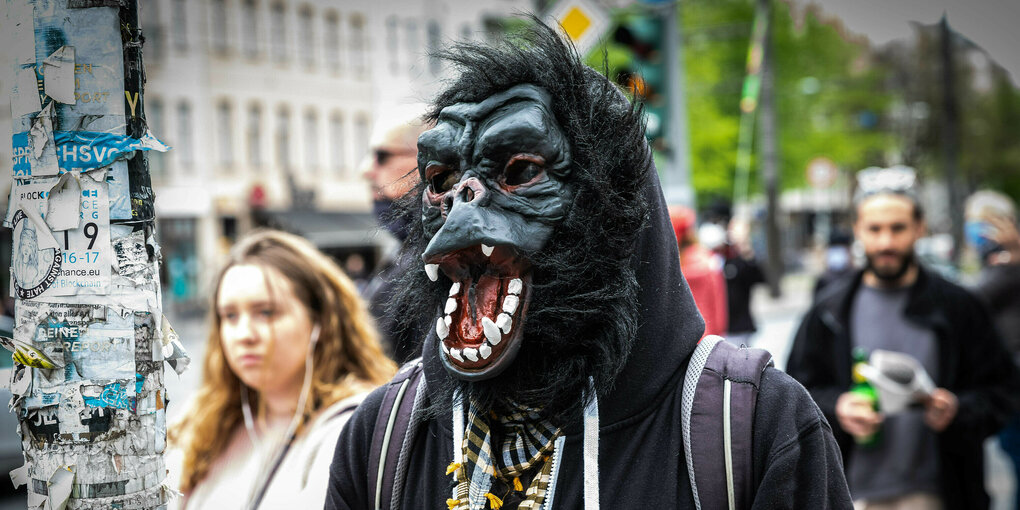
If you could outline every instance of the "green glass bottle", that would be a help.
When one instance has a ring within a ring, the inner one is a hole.
[[[860,367],[868,363],[869,354],[866,349],[858,347],[853,350],[852,383],[850,392],[863,397],[872,403],[873,408],[877,413],[879,410],[879,404],[877,391],[869,381],[861,374]],[[879,443],[881,436],[881,427],[876,432],[866,437],[854,437],[858,446],[865,447],[875,446]]]

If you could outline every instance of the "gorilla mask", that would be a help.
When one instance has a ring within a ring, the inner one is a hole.
[[[568,213],[574,192],[566,181],[572,163],[568,141],[553,115],[551,94],[536,86],[522,83],[475,103],[457,103],[441,109],[436,126],[419,137],[418,166],[422,181],[427,184],[422,196],[422,227],[428,243],[422,257],[430,280],[437,281],[440,270],[452,282],[447,300],[436,318],[435,326],[445,368],[459,380],[474,381],[496,377],[513,362],[521,346],[531,291],[531,263],[529,257],[545,247],[555,228]]]

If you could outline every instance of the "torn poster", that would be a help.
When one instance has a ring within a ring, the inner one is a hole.
[[[60,171],[58,167],[57,154],[53,130],[52,115],[53,103],[51,102],[39,112],[32,121],[31,128],[27,136],[27,140],[30,147],[29,158],[29,164],[34,176],[44,177],[57,175]]]
[[[112,169],[108,172],[109,196],[113,198],[110,207],[110,217],[116,220],[133,219],[131,200],[133,183],[129,182],[129,171],[126,159],[141,151],[154,150],[165,153],[170,148],[149,133],[138,139],[106,132],[84,131],[57,131],[52,133],[56,167],[37,173],[43,167],[33,161],[33,147],[30,132],[17,133],[12,136],[13,155],[13,171],[15,179],[24,179],[67,172],[84,172],[108,166]]]
[[[115,256],[114,267],[116,274],[129,280],[133,286],[152,286],[155,282],[155,267],[149,257],[145,242],[143,231],[135,231],[126,236],[113,240],[113,248]]]
[[[4,13],[6,21],[4,26],[5,36],[10,36],[5,39],[7,55],[16,67],[35,63],[34,38],[33,5],[28,2],[6,2]]]
[[[74,123],[86,116],[116,116],[122,119],[125,114],[123,97],[124,79],[123,46],[119,29],[113,28],[120,26],[119,13],[117,8],[99,8],[72,10],[66,8],[66,2],[36,1],[29,2],[35,6],[34,17],[35,62],[40,69],[40,76],[48,70],[44,64],[47,58],[65,46],[73,46],[75,50],[73,71],[75,104],[59,104],[57,110],[59,124],[66,130],[79,129]],[[104,125],[97,128],[106,131],[116,126]],[[19,123],[15,119],[13,132],[19,132]]]
[[[131,156],[133,151],[140,150],[156,150],[160,152],[166,152],[170,148],[148,133],[140,139],[107,132],[81,131],[56,131],[54,135],[60,167],[63,171],[73,171],[82,172],[110,165],[113,161]]]
[[[71,46],[62,46],[43,61],[44,92],[48,96],[61,103],[70,104],[75,104],[75,48]]]
[[[52,231],[38,232],[38,226],[30,222],[22,209],[47,213],[51,188],[57,184],[57,179],[36,179],[27,184],[17,183],[11,195],[19,201],[19,209],[12,218],[13,234],[18,248],[12,260],[13,294],[22,299],[34,299],[38,297],[83,294],[105,294],[110,283],[112,263],[107,183],[94,181],[90,174],[83,174],[80,179],[81,191],[78,210],[79,228],[61,231],[55,235],[58,247],[46,249],[39,242],[40,236],[54,236]]]
[[[21,67],[16,70],[15,82],[11,90],[11,100],[12,118],[19,119],[24,116],[40,111],[42,107],[39,92],[39,81],[35,71],[35,65],[27,67]],[[20,125],[17,121],[13,125],[18,126]]]
[[[80,225],[80,199],[82,195],[81,184],[77,175],[65,172],[57,181],[49,191],[47,202],[47,209],[43,215],[50,230],[54,232],[75,229]]]

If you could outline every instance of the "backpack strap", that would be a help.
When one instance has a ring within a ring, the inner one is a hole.
[[[386,391],[375,422],[369,460],[369,479],[372,483],[369,488],[370,510],[389,510],[397,500],[393,495],[401,493],[403,479],[398,483],[398,465],[402,463],[402,454],[414,431],[413,415],[424,385],[423,370],[420,357],[405,364],[387,385]]]
[[[737,510],[751,508],[756,483],[753,479],[752,427],[758,391],[763,371],[773,364],[771,353],[762,349],[737,347],[716,336],[708,336],[701,340],[691,357],[683,386],[681,415],[684,446],[689,477],[696,508],[700,510]]]

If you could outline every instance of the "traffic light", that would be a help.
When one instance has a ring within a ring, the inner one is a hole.
[[[621,19],[613,33],[613,43],[624,50],[628,58],[615,67],[614,80],[637,100],[644,101],[646,120],[646,135],[654,148],[661,149],[665,142],[667,110],[668,102],[666,64],[662,48],[664,41],[664,29],[662,17],[654,14],[632,14]]]

